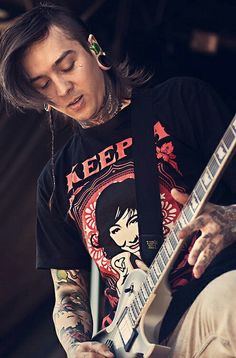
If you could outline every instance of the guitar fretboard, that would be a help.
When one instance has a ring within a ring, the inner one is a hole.
[[[236,115],[235,115],[202,174],[194,188],[188,200],[184,206],[176,222],[162,245],[153,261],[139,290],[134,296],[134,298],[129,306],[124,311],[119,321],[122,322],[124,315],[129,318],[130,329],[137,326],[141,313],[145,306],[151,294],[154,292],[157,285],[163,277],[165,272],[171,264],[173,264],[176,255],[180,250],[183,244],[183,240],[178,240],[178,232],[197,216],[213,191],[214,188],[223,172],[223,170],[233,154],[236,146]]]

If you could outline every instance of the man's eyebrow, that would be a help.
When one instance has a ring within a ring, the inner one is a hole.
[[[59,65],[69,54],[75,53],[75,51],[73,50],[68,50],[64,52],[63,52],[59,58],[57,59],[53,65],[53,67],[55,67]],[[43,75],[40,75],[30,79],[31,84],[32,83],[44,77]]]
[[[74,50],[68,50],[64,52],[63,52],[61,56],[56,60],[53,66],[54,67],[59,65],[64,59],[66,57],[70,54],[72,53],[76,53],[75,52]]]

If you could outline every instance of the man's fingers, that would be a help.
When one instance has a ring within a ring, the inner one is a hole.
[[[178,190],[174,188],[171,190],[171,194],[174,199],[179,203],[183,205],[187,200],[189,196],[188,194],[185,194],[178,191]]]
[[[111,358],[114,357],[113,353],[111,352],[105,344],[97,342],[90,342],[90,352],[94,352],[102,355],[103,356]]]
[[[206,247],[209,243],[209,237],[206,235],[202,236],[200,236],[195,242],[190,252],[188,259],[188,263],[193,266],[196,262],[198,258],[201,253]]]
[[[218,253],[220,252],[221,248],[220,242],[213,242],[211,241],[199,255],[197,260],[193,268],[193,274],[195,278],[200,278],[203,273],[204,273],[206,269]]]
[[[195,232],[203,229],[207,224],[209,220],[207,216],[203,215],[200,215],[189,224],[185,226],[182,230],[179,231],[178,235],[180,239],[184,239],[184,238],[188,237]]]
[[[113,353],[111,352],[105,344],[99,342],[93,341],[91,342],[84,342],[80,344],[79,345],[77,351],[79,353],[87,354],[86,357],[106,357],[110,358],[114,357]]]

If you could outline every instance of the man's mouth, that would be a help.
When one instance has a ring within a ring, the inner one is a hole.
[[[81,105],[82,107],[83,101],[83,95],[79,95],[81,96],[76,97],[74,100],[69,103],[67,107],[73,109],[77,110],[80,109]]]

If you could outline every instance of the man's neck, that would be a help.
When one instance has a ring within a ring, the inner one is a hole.
[[[126,107],[131,103],[131,100],[123,100],[121,106],[118,107],[117,111],[114,112],[112,116],[108,116],[100,118],[95,118],[87,120],[81,121],[79,123],[83,129],[92,128],[90,127],[98,126],[107,122],[112,119],[115,115]]]

